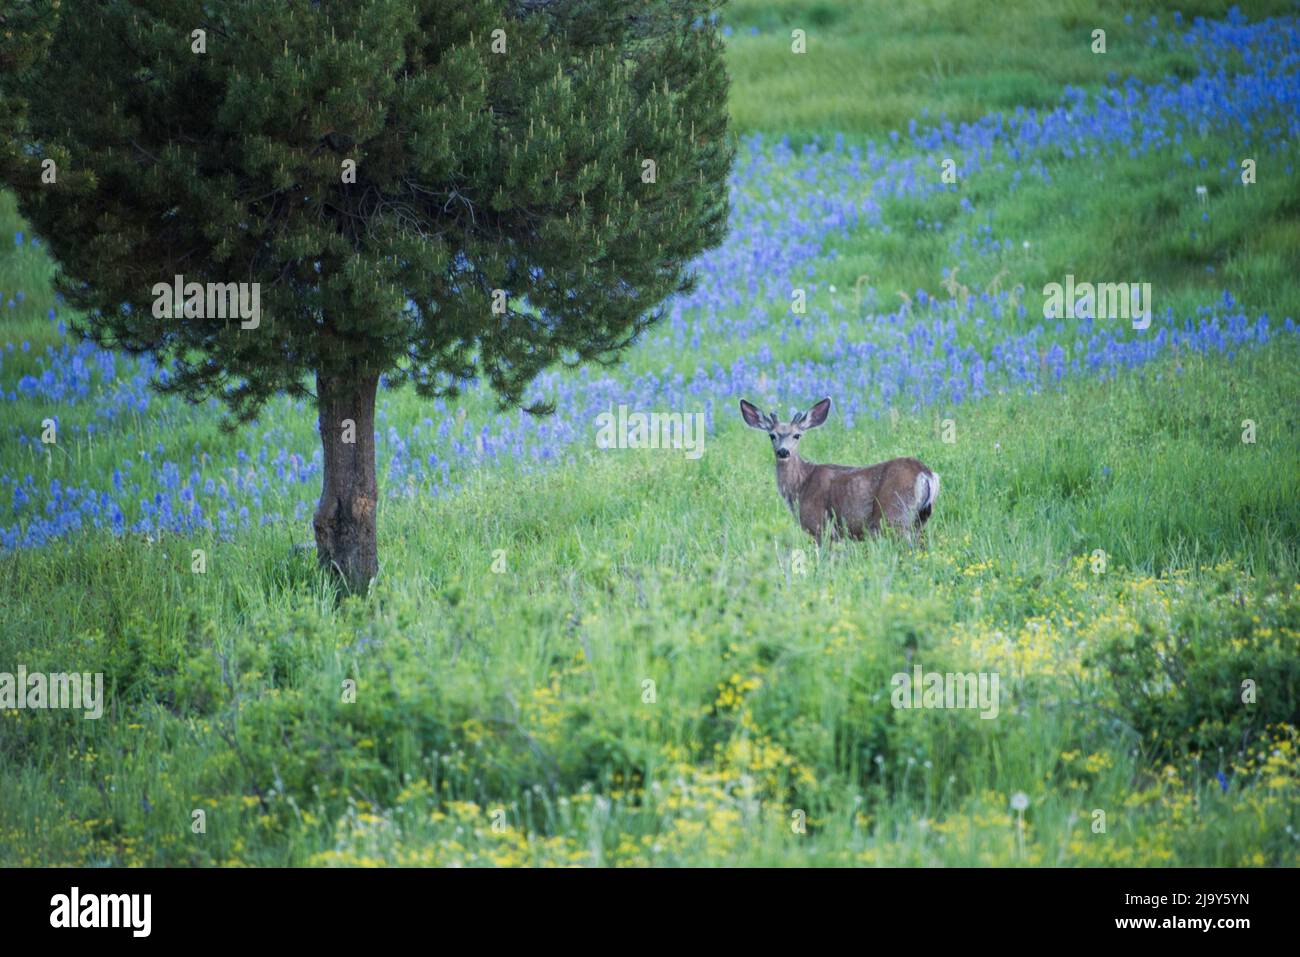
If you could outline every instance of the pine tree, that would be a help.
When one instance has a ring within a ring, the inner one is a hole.
[[[9,151],[9,163],[14,164],[14,151],[21,149],[27,102],[4,84],[5,79],[12,81],[44,57],[58,14],[58,0],[0,0],[0,94],[0,132],[0,150]]]
[[[18,192],[21,212],[45,239],[60,268],[59,289],[80,314],[77,330],[105,347],[155,355],[170,366],[158,386],[196,401],[214,395],[225,401],[230,425],[250,420],[276,394],[311,398],[318,410],[324,467],[322,496],[313,521],[320,560],[359,590],[377,573],[374,407],[380,377],[426,396],[453,396],[472,379],[487,382],[505,407],[523,404],[527,384],[548,364],[611,359],[660,316],[664,297],[691,289],[690,260],[723,236],[728,208],[725,181],[733,153],[726,126],[726,80],[713,0],[64,0],[45,56],[0,75],[0,94],[29,101],[28,116],[0,147],[0,176]],[[160,291],[178,276],[186,283],[258,283],[260,319],[254,323]],[[72,175],[42,183],[39,162],[56,149]]]

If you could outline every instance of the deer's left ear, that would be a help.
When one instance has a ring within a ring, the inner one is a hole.
[[[815,428],[821,426],[826,420],[829,414],[831,403],[830,398],[824,398],[811,407],[808,412],[802,425],[805,430]]]
[[[747,425],[753,428],[766,430],[768,427],[760,410],[746,400],[741,399],[739,404],[743,419]]]

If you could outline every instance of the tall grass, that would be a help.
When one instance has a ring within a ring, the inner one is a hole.
[[[589,422],[567,422],[546,468],[519,456],[461,456],[447,484],[417,479],[382,461],[381,574],[369,600],[340,599],[301,549],[314,486],[289,479],[265,486],[249,521],[225,532],[83,529],[0,554],[0,670],[104,672],[108,686],[103,720],[72,711],[0,711],[0,864],[410,864],[1295,865],[1300,691],[1300,447],[1297,337],[1279,326],[1297,311],[1294,145],[1274,139],[1255,186],[1226,188],[1251,137],[1231,127],[1139,156],[1050,155],[1036,179],[1000,146],[956,192],[897,192],[881,199],[881,221],[818,232],[797,221],[799,191],[819,193],[818,156],[773,160],[739,186],[757,209],[769,201],[818,245],[773,275],[709,274],[718,294],[645,339],[610,376],[622,384],[754,362],[751,398],[807,403],[780,375],[812,380],[853,345],[950,326],[964,348],[989,352],[989,337],[1032,334],[1043,374],[1007,381],[976,402],[885,403],[839,390],[830,422],[802,442],[812,460],[862,464],[916,454],[944,478],[924,550],[886,539],[816,549],[777,496],[767,441],[742,426],[729,393],[706,398],[714,423],[698,461],[673,450],[597,450]],[[923,111],[971,121],[991,110],[1056,104],[1067,83],[1097,89],[1115,72],[1151,82],[1192,69],[1176,48],[1147,44],[1155,3],[812,3],[741,1],[727,11],[735,122],[741,132],[882,142]],[[120,500],[166,494],[163,460],[231,483],[275,468],[256,459],[264,443],[309,454],[315,440],[311,410],[280,401],[245,433],[220,432],[218,408],[134,397],[139,368],[121,360],[83,396],[55,401],[18,383],[74,364],[48,284],[53,267],[0,193],[0,527],[44,515],[45,501],[18,503],[16,486],[107,488],[130,460]],[[1243,314],[1270,313],[1272,335],[1251,349],[1173,350],[1117,374],[1047,374],[1053,344],[1081,354],[1079,327],[1045,323],[994,295],[1020,285],[1019,301],[1070,271],[1081,279],[1151,280],[1180,321],[1231,289]],[[893,707],[892,679],[918,665],[927,672],[999,675],[999,713]],[[452,420],[457,441],[493,419],[487,394],[441,411],[401,390],[385,393],[385,451]],[[774,224],[755,218],[743,240],[760,263]],[[812,306],[796,327],[787,293],[802,283]],[[921,289],[952,306],[898,310]],[[1108,29],[1109,54],[1087,51],[1092,27]],[[809,53],[790,56],[792,28],[808,30]],[[62,437],[51,448],[36,437],[52,414]],[[1183,22],[1225,7],[1200,1],[1183,7]],[[1209,172],[1182,160],[1185,148],[1216,160]],[[593,380],[557,377],[554,389],[594,389]],[[936,159],[903,140],[893,157]],[[1251,14],[1295,12],[1295,4],[1266,3]],[[970,253],[986,233],[1007,246]]]

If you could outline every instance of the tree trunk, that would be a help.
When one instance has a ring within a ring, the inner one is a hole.
[[[377,487],[374,436],[374,416],[378,376],[335,376],[317,375],[319,426],[323,451],[323,490],[313,521],[320,564],[336,572],[349,592],[363,595],[378,572],[376,529]]]

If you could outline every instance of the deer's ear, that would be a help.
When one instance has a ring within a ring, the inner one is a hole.
[[[742,416],[747,425],[753,428],[766,430],[766,427],[762,420],[762,415],[759,409],[747,401],[742,399],[739,404]]]
[[[802,424],[804,429],[811,429],[821,426],[826,420],[829,414],[831,403],[830,398],[824,398],[811,407],[806,416],[806,420]]]

